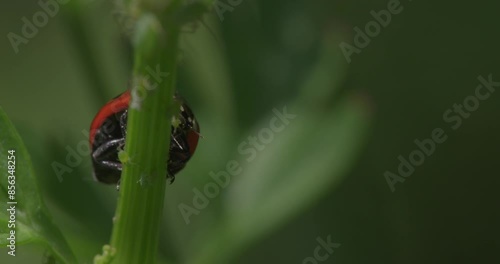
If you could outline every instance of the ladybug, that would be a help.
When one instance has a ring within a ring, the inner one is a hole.
[[[116,97],[103,106],[92,121],[89,140],[90,142],[94,177],[97,181],[108,184],[117,184],[121,178],[122,165],[117,154],[124,149],[126,133],[128,107],[131,100],[131,95],[129,89],[127,91]],[[167,162],[167,176],[171,184],[175,179],[175,175],[184,168],[186,164],[194,153],[198,144],[200,128],[196,119],[193,113],[187,104],[176,93],[173,100],[180,104],[180,110],[178,116],[174,119],[171,132],[171,141],[169,149],[169,158]]]

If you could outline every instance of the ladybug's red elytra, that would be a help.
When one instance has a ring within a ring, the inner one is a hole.
[[[127,91],[116,97],[103,106],[92,121],[89,138],[92,155],[92,160],[94,171],[94,176],[97,181],[108,184],[117,184],[120,180],[122,165],[118,156],[119,151],[123,149],[125,143],[127,120],[128,107],[131,99],[130,90]],[[198,144],[200,128],[197,121],[188,105],[176,94],[173,99],[180,104],[180,111],[176,119],[176,126],[172,126],[171,135],[171,141],[169,151],[169,158],[167,162],[167,177],[173,182],[177,173],[184,168],[186,164],[194,153]]]

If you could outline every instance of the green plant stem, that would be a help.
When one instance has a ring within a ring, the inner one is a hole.
[[[123,167],[118,205],[115,215],[110,245],[103,246],[103,255],[95,257],[94,263],[156,263],[160,224],[164,200],[167,170],[166,165],[169,151],[172,116],[178,113],[180,107],[174,104],[173,100],[180,28],[185,22],[197,17],[207,9],[194,3],[195,8],[187,10],[180,0],[172,0],[165,12],[155,12],[149,9],[147,0],[128,0],[124,2],[133,14],[137,14],[138,18],[133,41],[135,47],[132,95],[128,115],[125,151],[118,154]]]
[[[134,83],[132,90],[132,100],[129,109],[125,152],[126,160],[121,160],[124,166],[121,178],[120,194],[112,231],[111,246],[112,263],[156,263],[160,223],[164,200],[166,181],[166,164],[169,149],[172,117],[174,113],[173,100],[179,30],[172,25],[161,25],[154,15],[143,14],[139,22],[135,42]],[[168,76],[163,76],[161,80],[155,79],[152,74],[158,67],[161,72],[167,72]]]

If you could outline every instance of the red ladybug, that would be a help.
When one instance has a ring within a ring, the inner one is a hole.
[[[130,91],[126,91],[109,102],[102,107],[95,117],[91,125],[90,134],[89,138],[92,154],[92,160],[94,171],[94,176],[97,181],[109,184],[115,184],[119,182],[121,174],[122,165],[118,157],[119,151],[123,149],[125,142],[128,106],[131,98]],[[198,143],[200,129],[195,117],[191,110],[188,106],[179,96],[175,95],[174,100],[180,103],[180,110],[175,126],[172,126],[171,141],[169,151],[170,152],[167,169],[167,177],[173,182],[177,173],[184,168],[186,164],[194,153]]]

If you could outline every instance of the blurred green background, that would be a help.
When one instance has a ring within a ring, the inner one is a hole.
[[[498,178],[500,95],[494,93],[454,132],[442,117],[444,112],[474,93],[479,77],[492,74],[493,80],[500,81],[500,40],[496,18],[500,5],[493,1],[468,2],[446,1],[401,1],[404,8],[359,54],[353,54],[350,65],[343,57],[338,44],[343,41],[353,44],[354,26],[363,27],[373,18],[369,11],[387,9],[388,0],[366,1],[244,1],[220,20],[214,11],[203,18],[210,30],[200,22],[187,29],[181,42],[183,54],[177,89],[189,102],[199,121],[204,138],[192,160],[167,189],[161,239],[161,261],[168,263],[301,263],[314,254],[318,237],[342,244],[324,263],[499,263]],[[16,55],[6,36],[0,43],[1,105],[18,129],[30,152],[44,197],[54,218],[82,263],[89,263],[109,240],[117,194],[114,186],[105,186],[92,180],[90,158],[86,155],[60,182],[52,167],[53,162],[65,163],[68,147],[73,149],[87,141],[85,134],[95,114],[104,103],[127,88],[131,66],[131,48],[123,31],[123,14],[109,1],[71,1],[26,44],[21,44]],[[245,164],[243,173],[233,178],[229,186],[187,225],[178,209],[179,203],[192,204],[193,188],[201,189],[211,181],[209,171],[219,172],[233,159]],[[398,184],[392,193],[382,173],[397,170],[399,154],[406,157],[415,149],[414,140],[428,138],[436,127],[443,127],[449,137],[404,183]],[[246,165],[237,145],[267,126],[274,109],[286,106],[299,117],[259,154],[256,160]],[[20,32],[23,16],[30,17],[40,9],[36,1],[2,2],[0,36]],[[4,248],[0,252],[0,263],[41,263],[44,249],[32,245],[19,247],[17,258],[8,257]]]

